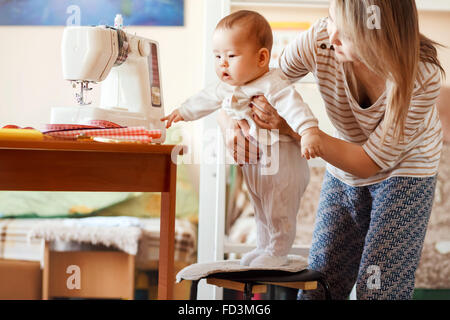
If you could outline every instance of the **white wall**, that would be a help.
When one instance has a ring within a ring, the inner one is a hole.
[[[60,48],[63,27],[10,26],[1,26],[0,31],[0,99],[0,125],[12,124],[36,126],[49,121],[51,106],[74,105],[73,91],[69,83],[62,79]],[[128,28],[128,32],[135,32],[142,36],[148,37],[159,41],[161,50],[163,90],[166,112],[171,110],[190,95],[202,88],[203,49],[202,51],[203,40],[204,0],[185,0],[185,27],[138,27]],[[450,27],[450,12],[420,12],[420,19],[422,32],[450,48],[450,38],[448,34]],[[308,21],[313,22],[327,14],[327,9],[248,7],[260,12],[272,21]],[[450,49],[440,49],[440,56],[449,75],[446,85],[450,85]],[[97,89],[92,97],[95,102],[99,93]]]
[[[70,84],[62,79],[62,71],[60,53],[60,49],[63,27],[31,26],[1,26],[0,31],[0,126],[7,124],[16,124],[24,126],[39,126],[50,121],[50,109],[54,106],[68,106],[75,104],[74,93]],[[202,87],[202,70],[203,52],[202,48],[203,38],[203,0],[185,0],[185,27],[133,27],[127,28],[127,32],[135,32],[141,36],[147,37],[158,41],[160,45],[163,93],[167,112]],[[100,90],[94,90],[93,98],[94,104],[98,99]]]
[[[10,124],[37,126],[49,121],[51,106],[75,105],[74,92],[69,83],[62,79],[60,48],[63,27],[10,26],[1,26],[0,31],[0,99],[0,125]],[[186,98],[202,88],[203,48],[204,0],[185,0],[185,27],[131,27],[127,30],[159,41],[161,49],[162,81],[166,112],[171,110]],[[438,42],[450,47],[450,38],[448,34],[450,27],[450,12],[420,12],[421,31]],[[313,22],[327,14],[327,9],[321,9],[258,7],[247,7],[259,11],[271,21],[308,21]],[[450,85],[450,49],[440,49],[441,60],[449,74],[446,85]],[[189,132],[196,129],[196,123],[185,126]],[[94,90],[93,100],[97,102],[99,90]],[[242,7],[233,7],[233,11]]]
[[[450,87],[450,37],[449,33],[450,27],[450,11],[441,12],[437,11],[423,11],[419,13],[420,29],[422,33],[437,42],[444,46],[444,48],[439,48],[439,57],[447,74],[446,81],[442,84]]]

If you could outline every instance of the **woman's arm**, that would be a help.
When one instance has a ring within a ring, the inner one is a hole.
[[[319,130],[323,148],[320,151],[320,157],[332,165],[342,170],[364,179],[373,176],[378,173],[381,169],[368,155],[361,146],[332,137],[322,131]],[[253,119],[258,126],[265,129],[278,129],[281,134],[288,135],[299,142],[301,138],[297,133],[292,130],[284,119],[280,117],[276,109],[271,106],[264,97],[260,97],[253,98],[253,102],[257,104],[263,110],[253,107]]]
[[[364,150],[363,147],[331,136],[320,130],[320,135],[322,142],[323,148],[321,151],[321,158],[332,165],[344,171],[352,174],[360,178],[365,179],[369,178],[377,174],[381,169],[368,155]]]
[[[316,59],[317,55],[317,48],[318,46],[317,37],[320,32],[327,28],[327,24],[326,19],[321,19],[314,24],[306,31],[300,34],[285,47],[279,59],[279,68],[290,80],[294,82],[299,80],[316,69],[317,63]]]

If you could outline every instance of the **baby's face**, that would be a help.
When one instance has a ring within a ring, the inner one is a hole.
[[[258,63],[259,61],[259,51],[255,43],[249,41],[245,31],[240,27],[234,27],[230,29],[218,29],[214,32],[213,41],[213,52],[215,56],[215,71],[220,80],[230,85],[237,86],[243,85],[257,78],[261,75],[261,68]]]

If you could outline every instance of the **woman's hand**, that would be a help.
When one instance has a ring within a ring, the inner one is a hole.
[[[246,163],[256,164],[260,158],[260,152],[259,147],[249,141],[251,138],[249,134],[249,126],[247,120],[234,120],[229,117],[224,110],[220,110],[217,119],[222,132],[227,150],[237,163],[241,166]]]
[[[299,141],[301,138],[297,133],[290,128],[285,119],[280,116],[275,108],[270,105],[270,104],[264,96],[257,96],[252,99],[252,104],[250,106],[253,112],[253,119],[258,126],[263,129],[272,130],[279,129],[279,133],[283,135],[287,135]]]

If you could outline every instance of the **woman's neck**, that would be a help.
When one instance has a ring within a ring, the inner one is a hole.
[[[361,103],[367,99],[371,105],[375,103],[384,92],[386,89],[386,80],[381,77],[369,69],[365,64],[360,61],[352,63],[352,67],[355,80],[356,81],[355,86],[358,91],[359,102]]]
[[[356,79],[364,84],[371,84],[377,86],[382,86],[384,89],[386,80],[381,77],[374,72],[369,69],[363,62],[357,61],[359,62],[353,62],[353,71],[355,75]]]

